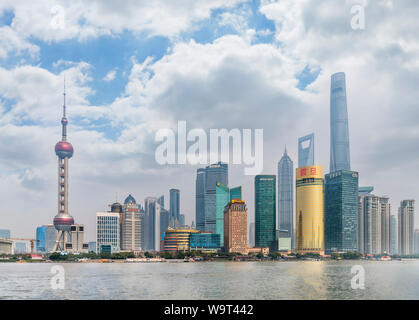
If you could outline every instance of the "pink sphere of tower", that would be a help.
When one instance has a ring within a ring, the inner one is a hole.
[[[66,158],[71,158],[74,152],[73,146],[68,142],[64,141],[59,141],[55,146],[55,152],[58,157],[62,159],[68,157]]]
[[[71,227],[74,223],[74,221],[73,217],[67,214],[59,214],[55,216],[53,223],[56,229],[59,230],[66,231],[70,231]]]

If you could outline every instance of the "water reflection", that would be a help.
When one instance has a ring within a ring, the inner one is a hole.
[[[0,299],[419,299],[419,260],[407,261],[376,262],[368,261],[340,261],[334,262],[310,261],[288,262],[213,262],[191,263],[142,263],[122,264],[118,263],[104,264],[89,263],[83,264],[63,263],[66,274],[66,286],[64,290],[52,290],[50,285],[52,264],[14,264],[0,263]],[[365,290],[351,288],[351,267],[356,264],[361,265],[365,270]]]

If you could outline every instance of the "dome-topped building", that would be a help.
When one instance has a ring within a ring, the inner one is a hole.
[[[136,204],[136,201],[134,197],[130,194],[129,195],[125,200],[124,202],[125,206],[127,204]]]

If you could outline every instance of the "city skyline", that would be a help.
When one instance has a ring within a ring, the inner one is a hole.
[[[374,185],[376,194],[389,195],[394,215],[401,200],[418,198],[416,183],[418,175],[414,169],[418,161],[416,107],[418,99],[413,85],[417,76],[417,56],[414,48],[408,49],[401,44],[413,42],[403,24],[388,32],[389,10],[384,4],[368,3],[369,8],[378,15],[368,15],[367,29],[360,31],[350,29],[350,5],[339,6],[328,1],[326,6],[288,1],[258,4],[238,1],[227,5],[215,3],[203,8],[197,2],[196,9],[184,14],[175,13],[166,4],[160,9],[184,22],[172,28],[162,29],[156,25],[135,27],[119,18],[124,15],[118,9],[114,13],[123,29],[100,25],[93,17],[86,17],[87,25],[73,25],[77,20],[66,21],[72,27],[51,31],[49,8],[40,0],[35,10],[40,16],[32,17],[18,4],[0,5],[0,28],[10,36],[1,38],[0,66],[0,88],[0,193],[13,204],[0,203],[0,229],[10,229],[16,237],[34,237],[36,226],[49,224],[56,211],[56,161],[52,147],[59,135],[59,128],[62,82],[66,74],[71,138],[78,151],[71,160],[70,181],[70,213],[77,222],[86,226],[86,240],[94,240],[95,213],[105,210],[115,193],[126,196],[131,193],[138,199],[164,194],[167,200],[170,188],[182,190],[181,211],[189,225],[195,214],[195,174],[198,166],[158,166],[153,159],[155,130],[164,127],[175,127],[177,120],[186,120],[191,128],[264,128],[264,174],[274,174],[285,143],[292,161],[297,162],[297,138],[314,131],[316,139],[316,164],[329,169],[329,126],[330,76],[337,72],[346,72],[351,158],[351,167],[360,173],[360,185]],[[230,181],[243,187],[243,197],[249,209],[249,221],[254,220],[253,177],[244,177],[242,165],[229,164]],[[408,8],[398,3],[391,8],[392,18],[400,16],[414,25],[419,8],[410,3]],[[211,22],[209,36],[199,25],[203,22]],[[396,66],[387,62],[388,57],[405,61]],[[348,50],[348,44],[356,46],[356,60],[353,49]],[[136,10],[125,3],[120,9]],[[103,53],[103,60],[96,59],[98,52]],[[335,44],[329,43],[332,35],[337,39]],[[103,11],[109,13],[110,8],[103,4]],[[70,10],[73,4],[66,4],[64,10]],[[290,16],[290,11],[297,12],[297,17]],[[125,54],[115,53],[114,46]],[[316,18],[320,10],[322,19]]]

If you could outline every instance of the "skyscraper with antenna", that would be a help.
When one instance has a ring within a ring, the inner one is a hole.
[[[53,249],[53,252],[60,251],[66,251],[66,244],[69,240],[71,236],[71,228],[75,221],[68,211],[68,160],[73,156],[74,150],[72,145],[67,140],[67,129],[68,121],[66,115],[66,101],[65,80],[64,78],[63,105],[63,115],[61,120],[62,128],[62,139],[55,146],[55,152],[58,158],[58,212],[53,221],[55,227],[58,231],[56,242]]]

